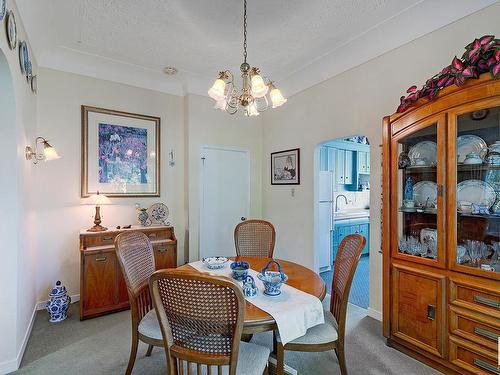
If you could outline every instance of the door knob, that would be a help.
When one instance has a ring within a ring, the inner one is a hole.
[[[241,221],[243,221],[247,220],[247,218],[242,216],[241,219]]]

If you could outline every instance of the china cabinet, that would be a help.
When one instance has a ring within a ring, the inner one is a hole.
[[[383,328],[388,344],[446,373],[455,374],[500,374],[498,363],[498,341],[500,330],[500,80],[493,80],[486,73],[476,80],[471,80],[461,87],[451,86],[441,91],[433,101],[421,99],[405,112],[383,118],[383,261],[384,295]]]

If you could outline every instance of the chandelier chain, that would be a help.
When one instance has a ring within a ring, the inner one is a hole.
[[[244,32],[244,46],[243,44],[244,50],[244,63],[247,63],[247,0],[244,0],[244,16],[243,20]]]

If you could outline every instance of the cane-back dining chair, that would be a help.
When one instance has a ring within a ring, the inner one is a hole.
[[[150,356],[154,346],[163,346],[163,341],[161,331],[157,317],[153,307],[149,286],[149,279],[155,270],[155,263],[153,249],[148,237],[143,233],[135,231],[120,233],[115,240],[115,248],[118,260],[126,282],[131,310],[132,330],[132,339],[131,350],[126,375],[131,374],[136,358],[139,340],[149,345],[145,356]]]
[[[339,246],[335,261],[330,302],[330,310],[324,312],[325,318],[325,323],[308,329],[305,335],[288,343],[283,346],[278,333],[275,334],[277,354],[277,374],[282,375],[284,372],[283,368],[284,364],[284,351],[288,350],[292,351],[315,352],[335,350],[342,375],[347,375],[347,370],[345,358],[345,350],[344,346],[347,305],[353,277],[366,241],[365,237],[358,234],[353,234],[345,237]]]
[[[275,228],[270,222],[262,220],[251,219],[240,222],[235,228],[234,233],[236,252],[238,256],[251,256],[272,258],[274,250],[276,235]]]
[[[267,366],[270,350],[258,345],[240,341],[242,332],[245,310],[245,301],[241,287],[229,278],[179,270],[159,270],[150,277],[150,289],[162,331],[169,375],[188,374],[201,374],[258,375],[267,374]]]

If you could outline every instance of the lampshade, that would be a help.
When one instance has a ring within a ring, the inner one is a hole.
[[[44,159],[47,161],[59,159],[60,157],[54,147],[53,147],[46,141],[44,141],[43,144],[44,149],[43,151],[44,155]]]
[[[85,199],[84,202],[85,205],[93,205],[95,206],[108,205],[112,203],[110,199],[104,195],[99,194],[99,192],[96,193],[98,194],[94,194]]]
[[[246,116],[258,116],[259,114],[259,113],[256,106],[254,102],[247,106],[246,113],[245,111]]]
[[[274,108],[276,108],[286,103],[287,99],[285,99],[279,89],[278,89],[274,87],[271,91],[270,93],[270,97],[273,105],[271,106]]]
[[[226,102],[225,98],[220,99],[222,100],[217,100],[214,106],[215,109],[219,109],[223,111],[226,109],[227,101]]]
[[[208,95],[212,98],[217,101],[224,99],[225,81],[220,78],[215,81],[213,85],[208,91]]]
[[[259,98],[263,97],[267,94],[268,90],[268,87],[264,82],[263,78],[258,74],[254,74],[251,79],[251,88],[252,94],[255,98]]]

